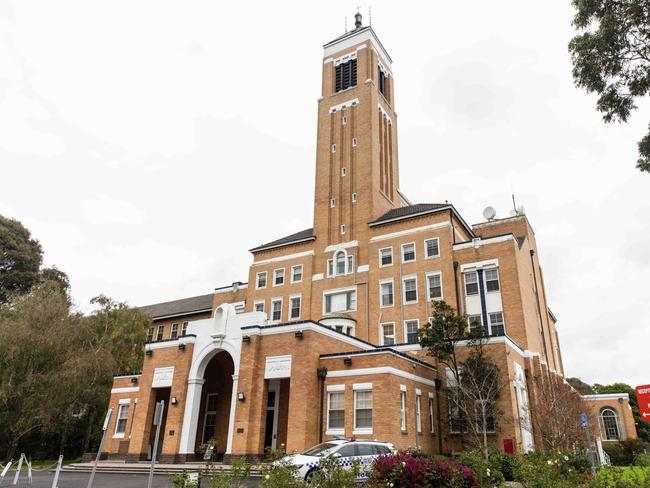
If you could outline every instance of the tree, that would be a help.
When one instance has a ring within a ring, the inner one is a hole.
[[[624,383],[612,383],[614,384],[607,385],[595,384],[594,387],[595,392],[599,394],[616,393],[628,393],[629,397],[629,403],[632,410],[637,432],[638,438],[646,442],[650,442],[650,423],[642,421],[635,389],[629,385]]]
[[[582,395],[587,395],[596,393],[592,386],[588,385],[589,384],[583,382],[580,378],[573,377],[571,378],[566,378],[567,383],[568,383],[577,391]]]
[[[535,389],[535,394],[529,407],[531,411],[526,417],[532,421],[533,429],[536,434],[541,440],[545,449],[552,450],[570,450],[583,443],[584,435],[580,419],[583,409],[580,394],[568,382],[564,382],[560,376],[543,374],[540,373],[533,378]]]
[[[573,63],[572,75],[577,86],[598,94],[597,110],[603,113],[603,120],[608,123],[614,121],[628,122],[632,110],[636,109],[635,99],[650,94],[650,3],[646,0],[571,0],[576,12],[572,23],[580,33],[569,42],[569,49]],[[650,173],[650,130],[638,144],[639,156],[637,162],[637,169]]]
[[[450,413],[450,421],[456,423],[457,429],[462,435],[467,431],[473,444],[480,447],[486,460],[488,456],[488,433],[495,431],[496,406],[503,384],[498,366],[488,358],[484,347],[486,342],[482,328],[469,327],[467,318],[456,313],[455,309],[443,301],[434,301],[431,319],[421,332],[420,342],[423,348],[441,364],[445,365],[451,374],[451,378],[447,378],[446,394]],[[461,359],[458,354],[461,343],[470,349],[465,359]]]
[[[0,215],[0,304],[7,302],[10,294],[15,292],[26,293],[33,285],[39,281],[39,271],[42,261],[42,249],[38,241],[32,238],[30,232],[18,221],[4,217]]]

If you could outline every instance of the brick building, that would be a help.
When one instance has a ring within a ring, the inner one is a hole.
[[[533,229],[524,214],[469,226],[451,203],[412,204],[400,190],[398,147],[392,60],[370,26],[362,26],[359,14],[355,29],[324,45],[322,94],[319,100],[313,227],[253,248],[247,283],[237,282],[206,295],[143,307],[155,324],[149,329],[142,373],[115,377],[110,402],[115,411],[104,450],[111,458],[138,459],[150,457],[153,435],[152,420],[155,401],[164,400],[167,406],[162,432],[161,459],[168,462],[193,459],[199,445],[214,438],[218,454],[258,456],[268,447],[299,451],[337,435],[377,438],[393,442],[399,449],[416,446],[432,452],[448,452],[460,449],[459,435],[449,417],[444,396],[446,373],[418,345],[418,329],[429,320],[432,300],[444,300],[486,331],[490,356],[498,364],[508,386],[499,399],[500,429],[492,435],[495,445],[527,452],[535,446],[535,434],[525,420],[534,391],[529,379],[543,370],[563,376],[562,356],[554,317],[549,309]]]

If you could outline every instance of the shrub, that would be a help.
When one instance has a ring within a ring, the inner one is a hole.
[[[617,466],[628,466],[633,464],[636,457],[649,448],[648,444],[637,439],[630,439],[619,443],[603,445],[603,448],[610,458],[612,465]]]
[[[502,486],[504,481],[504,476],[500,469],[499,460],[496,455],[490,457],[489,461],[484,459],[482,452],[478,451],[472,451],[460,455],[457,459],[459,463],[472,469],[475,475],[476,481],[479,487],[491,488],[497,486]]]
[[[303,488],[308,486],[303,480],[296,477],[297,468],[293,465],[279,461],[263,465],[261,472],[262,477],[261,486],[264,488]]]
[[[650,467],[650,454],[638,454],[634,459],[634,465],[637,466]]]
[[[582,456],[575,456],[567,453],[533,452],[525,455],[521,464],[515,471],[515,480],[523,483],[526,488],[551,488],[566,487],[587,486],[592,476],[590,472],[584,472],[584,460]]]
[[[205,483],[201,485],[210,488],[239,488],[247,486],[247,481],[250,477],[251,467],[250,463],[243,459],[233,459],[230,471],[217,468],[213,469],[209,469],[204,478]]]
[[[319,462],[319,469],[314,474],[311,484],[320,488],[356,488],[357,484],[357,478],[361,471],[360,467],[356,462],[348,469],[342,466],[338,459],[331,456],[323,457]]]
[[[646,488],[650,487],[650,468],[633,466],[631,467],[619,467],[609,466],[601,469],[598,473],[595,481],[592,486],[599,488]]]
[[[431,486],[442,488],[478,488],[474,472],[469,468],[448,460],[434,459],[430,457],[414,457],[406,453],[401,453],[396,455],[379,456],[375,461],[370,479],[377,486],[385,486],[391,484],[396,487],[405,487],[422,488]]]
[[[189,478],[188,473],[184,471],[184,472],[177,474],[173,474],[169,476],[169,480],[174,488],[193,488],[198,486],[198,482],[190,481]]]
[[[509,454],[499,451],[490,452],[490,465],[499,470],[503,475],[505,481],[515,481],[515,474],[520,467],[523,461],[522,455],[516,454]]]

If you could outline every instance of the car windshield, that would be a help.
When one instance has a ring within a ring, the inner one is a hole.
[[[337,446],[336,444],[330,443],[323,443],[318,445],[306,451],[302,454],[309,456],[321,456],[327,451]]]

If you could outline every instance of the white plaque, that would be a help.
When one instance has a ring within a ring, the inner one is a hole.
[[[287,355],[285,356],[278,356],[266,357],[265,375],[265,379],[290,378],[291,376],[291,371],[292,355]]]
[[[153,377],[152,388],[158,388],[171,387],[172,385],[174,370],[174,366],[169,366],[171,367],[155,368]]]

